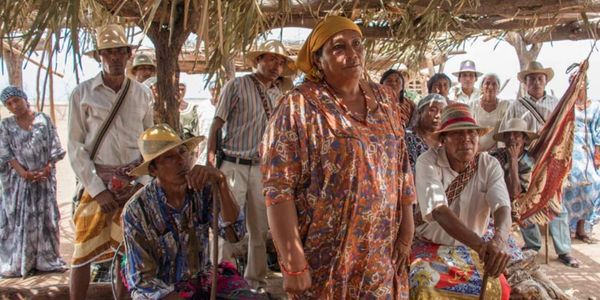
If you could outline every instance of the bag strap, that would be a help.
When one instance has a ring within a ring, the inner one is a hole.
[[[477,154],[473,160],[467,166],[464,170],[460,172],[458,176],[454,178],[450,185],[446,188],[445,192],[449,207],[455,200],[459,199],[461,193],[476,173],[478,169],[478,165],[480,154]]]
[[[92,150],[90,154],[90,158],[92,161],[94,160],[100,145],[101,144],[106,133],[111,124],[123,103],[126,96],[130,87],[131,79],[127,78],[126,80],[124,89],[117,95],[117,99],[112,108],[110,114],[106,120],[103,123],[100,130],[95,137]]]
[[[519,101],[535,118],[539,123],[543,125],[544,123],[545,125],[546,121],[543,117],[537,110],[533,104],[528,100],[523,97],[522,96],[519,100]]]
[[[251,75],[250,78],[253,82],[254,83],[260,97],[264,111],[267,117],[267,119],[270,119],[271,113],[271,108],[269,104],[269,102],[265,93],[261,87],[261,83],[256,79],[254,75]]]

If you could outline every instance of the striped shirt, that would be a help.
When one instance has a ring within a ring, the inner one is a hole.
[[[538,122],[532,113],[518,100],[511,103],[500,125],[500,129],[504,129],[507,122],[513,118],[519,118],[525,120],[528,126],[528,130],[539,133],[546,122],[542,123]],[[546,93],[542,98],[537,100],[528,94],[522,97],[528,102],[540,113],[543,118],[547,121],[558,104],[559,100],[555,97]]]
[[[282,95],[280,89],[274,85],[268,88],[261,83],[258,87],[251,78],[255,74],[250,74],[245,76],[236,78],[230,81],[225,85],[217,106],[215,116],[221,119],[225,122],[223,129],[224,136],[222,144],[223,151],[226,155],[241,158],[248,159],[259,158],[258,150],[268,121],[258,89],[262,89],[267,98],[267,104],[272,113],[276,102]]]

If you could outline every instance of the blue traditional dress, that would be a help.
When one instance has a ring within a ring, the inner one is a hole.
[[[59,228],[58,223],[60,218],[56,198],[56,180],[54,167],[47,180],[35,182],[25,180],[10,166],[9,161],[15,159],[27,170],[32,171],[41,169],[49,163],[55,163],[63,158],[66,152],[61,146],[55,127],[47,115],[36,112],[31,131],[22,129],[17,123],[14,116],[4,119],[0,123],[0,181],[3,188],[0,198],[0,276],[9,277],[27,276],[31,271],[62,271],[66,267],[59,253]]]
[[[563,199],[569,215],[569,224],[571,232],[575,232],[578,220],[585,220],[585,232],[591,233],[593,224],[596,224],[600,215],[600,173],[594,166],[594,149],[596,145],[600,145],[600,103],[597,101],[589,101],[586,111],[575,108],[575,124],[571,174],[570,172],[569,181],[564,190]]]

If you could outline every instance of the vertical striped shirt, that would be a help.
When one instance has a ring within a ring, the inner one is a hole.
[[[274,85],[270,89],[261,83],[258,87],[251,77],[255,74],[250,74],[245,76],[236,78],[230,81],[225,85],[217,106],[215,116],[226,122],[223,128],[224,138],[223,136],[222,148],[226,155],[236,157],[247,159],[259,158],[258,150],[268,121],[258,89],[262,89],[267,99],[267,105],[272,113],[276,102],[282,95],[280,89]]]
[[[525,120],[528,126],[528,130],[539,133],[544,124],[537,121],[533,114],[518,100],[516,100],[511,103],[500,125],[499,129],[504,129],[507,122],[513,118],[519,118]],[[559,100],[555,97],[546,93],[541,99],[536,99],[528,94],[522,97],[527,101],[540,113],[543,118],[547,121],[558,104]]]

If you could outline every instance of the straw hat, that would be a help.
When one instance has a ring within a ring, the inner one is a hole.
[[[484,74],[482,73],[477,71],[476,68],[475,63],[471,60],[466,60],[461,62],[459,71],[457,72],[452,73],[454,76],[459,77],[460,73],[466,72],[470,72],[475,73],[477,77],[479,77]]]
[[[149,174],[148,167],[151,161],[172,149],[184,144],[191,149],[195,148],[198,144],[204,140],[204,136],[193,137],[185,140],[182,140],[175,131],[166,124],[158,124],[144,131],[138,140],[138,145],[141,153],[144,159],[144,162],[130,172],[130,175],[135,176],[141,176]]]
[[[133,45],[128,43],[124,28],[120,25],[116,24],[109,24],[102,27],[96,29],[96,45],[95,49],[84,53],[86,55],[94,57],[96,60],[100,60],[98,56],[97,51],[104,49],[107,49],[123,47],[129,47],[133,49],[138,48]]]
[[[445,107],[442,112],[440,129],[434,132],[434,137],[439,138],[440,133],[462,130],[477,130],[480,136],[482,136],[490,132],[493,128],[482,127],[478,125],[473,117],[470,107],[466,104],[460,103],[452,103]]]
[[[496,134],[492,137],[496,141],[503,142],[504,134],[511,132],[522,132],[527,136],[530,141],[539,137],[537,133],[529,130],[527,124],[524,120],[517,118],[511,118],[506,124],[503,129],[502,129]]]
[[[280,41],[274,40],[268,40],[262,44],[256,49],[247,53],[245,59],[246,64],[256,69],[257,65],[256,58],[264,54],[268,53],[278,55],[286,59],[286,64],[283,71],[282,76],[288,76],[292,75],[296,73],[296,69],[294,60],[290,57],[288,52],[285,47]]]
[[[156,68],[156,65],[151,56],[147,54],[141,53],[137,53],[134,57],[132,65],[132,71],[135,71],[135,68],[139,66],[152,66]]]
[[[538,73],[545,74],[547,79],[546,81],[548,82],[553,78],[554,74],[554,72],[552,68],[544,68],[542,64],[536,61],[531,61],[527,66],[525,70],[519,72],[518,74],[518,78],[521,82],[525,82],[525,77],[530,74]]]

